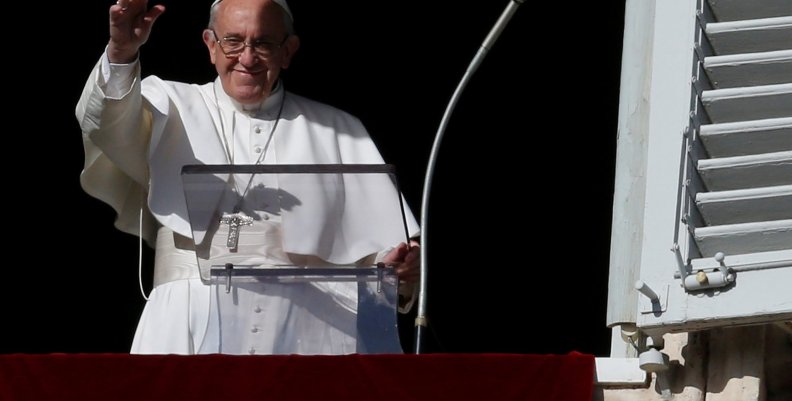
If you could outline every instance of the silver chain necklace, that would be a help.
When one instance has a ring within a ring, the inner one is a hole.
[[[252,173],[244,189],[240,194],[232,213],[224,213],[220,219],[220,224],[226,224],[229,226],[228,235],[226,246],[230,249],[236,249],[238,245],[240,227],[253,224],[253,217],[248,216],[241,211],[241,206],[246,196],[250,189],[256,173]],[[234,166],[235,124],[235,117],[232,111],[231,143],[229,145],[229,140],[226,134],[223,119],[223,115],[219,105],[219,98],[216,89],[216,80],[213,84],[213,89],[215,97],[215,103],[220,124],[220,130],[219,135],[227,157],[229,164]],[[265,158],[281,118],[286,98],[286,93],[284,88],[278,112],[264,147],[261,153],[253,165],[259,165]],[[229,184],[239,195],[239,193],[233,173],[229,178]]]

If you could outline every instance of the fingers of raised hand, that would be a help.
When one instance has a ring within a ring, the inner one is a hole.
[[[115,4],[111,8],[111,10],[121,13],[128,13],[137,14],[146,10],[147,4],[147,0],[117,0]]]
[[[129,0],[123,0],[125,1],[119,0],[117,0],[115,4],[119,7],[120,11],[127,11],[129,7]]]

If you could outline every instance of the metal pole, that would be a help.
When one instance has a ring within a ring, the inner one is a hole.
[[[429,239],[428,208],[432,182],[437,156],[444,133],[451,115],[462,93],[472,76],[478,68],[486,55],[518,8],[526,0],[511,0],[504,11],[483,42],[467,69],[462,79],[458,85],[446,109],[437,132],[430,155],[424,183],[421,208],[421,232],[422,242],[420,283],[417,315],[415,321],[415,353],[420,355],[423,351],[425,328],[429,325],[426,313],[428,260],[427,255]]]

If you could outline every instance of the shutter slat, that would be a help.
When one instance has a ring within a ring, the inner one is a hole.
[[[730,255],[783,250],[789,249],[792,242],[792,219],[774,221],[725,225],[696,228],[693,233],[703,257],[711,257],[720,252]]]
[[[712,122],[716,123],[773,118],[779,118],[792,116],[792,82],[783,84],[721,89],[703,91],[701,97],[702,102]]]
[[[703,159],[698,162],[698,171],[709,191],[715,191],[765,187],[792,184],[792,151],[712,159]]]
[[[792,42],[792,16],[760,19],[753,20],[707,23],[705,31],[708,39],[716,54],[722,55],[774,51],[789,49]]]
[[[792,219],[792,185],[781,185],[781,186],[734,190],[728,191],[704,192],[698,193],[696,197],[696,204],[707,225],[719,225],[788,219]]]
[[[782,50],[778,51],[706,57],[704,67],[714,88],[728,88],[780,84],[792,82],[792,50]]]
[[[786,16],[792,15],[792,1],[788,0],[709,0],[710,6],[718,21],[730,21],[756,19]]]
[[[700,133],[700,138],[708,154],[714,158],[766,153],[792,150],[792,118],[779,118],[775,119],[769,119],[702,125]]]

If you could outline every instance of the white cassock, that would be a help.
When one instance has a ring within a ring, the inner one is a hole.
[[[132,346],[131,353],[188,354],[214,349],[216,327],[209,327],[210,288],[200,280],[180,174],[183,165],[253,164],[382,164],[383,160],[361,122],[349,113],[284,91],[281,85],[260,105],[252,109],[242,106],[226,95],[218,78],[212,83],[197,85],[162,80],[153,76],[141,80],[139,63],[112,66],[104,54],[89,78],[76,109],[76,115],[83,132],[85,163],[80,182],[86,192],[112,206],[118,214],[115,224],[119,230],[138,235],[155,245],[154,287],[141,317]],[[247,299],[242,307],[251,308],[246,323],[253,333],[243,346],[252,354],[295,353],[346,354],[356,352],[354,336],[345,322],[349,314],[350,288],[340,284],[299,294],[273,294]],[[282,239],[267,246],[268,252],[274,259],[288,259],[292,253],[343,263],[384,252],[399,241],[384,244],[365,244],[369,248],[352,250],[354,243],[342,244],[335,250],[318,250],[316,236],[283,229],[279,215],[267,216],[271,229],[269,234]],[[323,306],[319,318],[306,323],[293,324],[311,303]],[[409,236],[418,236],[418,225],[408,208],[406,215]],[[139,228],[141,212],[143,216],[143,233]]]

